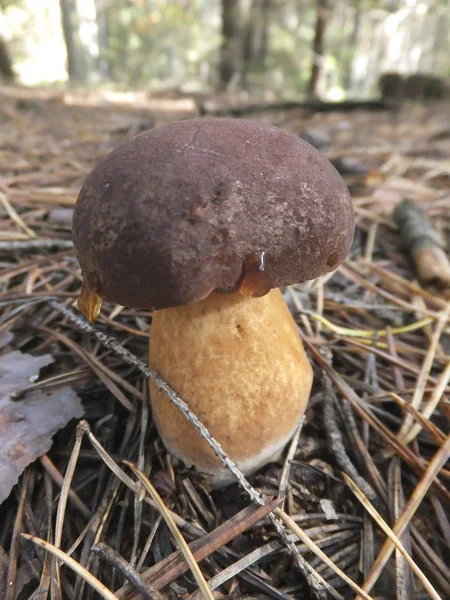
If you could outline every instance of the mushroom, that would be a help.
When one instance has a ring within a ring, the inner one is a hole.
[[[348,253],[354,233],[353,207],[347,188],[333,166],[306,142],[271,125],[238,119],[189,119],[144,132],[118,147],[91,172],[81,190],[74,211],[73,240],[83,274],[83,285],[78,307],[93,321],[100,311],[102,298],[130,307],[154,309],[150,337],[149,365],[181,396],[246,475],[277,458],[294,433],[305,410],[311,387],[313,374],[294,321],[282,297],[279,287],[306,281],[336,269]],[[208,445],[155,385],[149,384],[153,417],[160,435],[169,451],[200,471],[211,475],[214,486],[226,484],[230,477]]]

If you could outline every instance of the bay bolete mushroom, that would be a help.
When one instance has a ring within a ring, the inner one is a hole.
[[[268,124],[235,119],[191,119],[151,130],[137,136],[117,148],[91,172],[81,190],[74,212],[73,240],[84,278],[79,307],[93,321],[100,310],[102,297],[127,307],[154,308],[150,339],[150,364],[180,395],[246,475],[277,457],[293,434],[306,407],[312,382],[312,371],[292,317],[278,287],[309,280],[335,269],[347,255],[354,233],[353,207],[347,188],[333,166],[305,141]],[[160,391],[151,383],[152,414],[166,447],[187,464],[212,475],[215,484],[227,483],[228,475],[205,441]]]

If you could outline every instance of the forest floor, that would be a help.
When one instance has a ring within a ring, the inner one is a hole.
[[[207,579],[216,582],[215,597],[290,598],[355,597],[356,583],[372,598],[445,598],[450,588],[450,471],[449,467],[450,369],[449,279],[446,262],[422,268],[408,256],[391,213],[399,201],[408,197],[421,207],[444,242],[450,236],[450,108],[413,105],[394,111],[313,114],[301,109],[252,113],[249,118],[270,122],[286,130],[323,140],[324,152],[343,174],[354,200],[357,229],[349,259],[333,274],[283,291],[301,331],[316,376],[303,430],[278,464],[272,464],[247,479],[264,498],[265,506],[256,507],[247,491],[234,484],[221,493],[211,491],[205,479],[167,455],[149,415],[146,376],[66,313],[68,307],[74,315],[82,277],[70,243],[72,209],[85,176],[110,150],[141,130],[198,114],[196,102],[188,97],[80,93],[54,94],[12,89],[0,91],[0,349],[0,383],[6,376],[18,407],[40,392],[58,414],[52,399],[72,406],[74,416],[81,417],[77,397],[81,399],[86,423],[79,427],[74,419],[56,434],[49,451],[49,431],[65,424],[46,426],[43,408],[23,426],[21,438],[13,438],[16,423],[29,417],[11,418],[0,402],[0,479],[7,458],[19,473],[38,456],[33,435],[44,437],[42,456],[30,464],[0,508],[0,599],[89,598],[100,597],[84,579],[22,534],[27,533],[55,544],[107,586],[100,595],[123,600],[188,596],[198,588],[193,575],[159,511],[121,463],[127,459],[143,470],[165,501]],[[126,309],[105,303],[95,327],[145,362],[152,313]],[[287,521],[283,540],[267,515],[281,505],[298,527]],[[401,539],[408,557],[392,549],[392,529]],[[121,554],[121,562],[104,544]],[[5,364],[16,366],[8,376]],[[330,558],[325,563],[318,547]]]

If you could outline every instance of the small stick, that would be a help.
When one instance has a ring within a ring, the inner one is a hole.
[[[379,503],[376,492],[372,487],[357,471],[350,459],[345,448],[342,433],[337,425],[337,420],[334,405],[335,394],[329,377],[323,370],[322,375],[322,380],[324,404],[324,421],[326,434],[331,450],[334,455],[337,462],[341,468],[355,480],[358,481],[360,487],[364,489],[367,496],[378,503]]]
[[[189,544],[191,550],[198,563],[225,546],[239,535],[267,516],[269,512],[281,504],[281,499],[268,499],[264,507],[258,507],[252,504],[241,511],[219,526],[213,531]],[[170,555],[155,565],[147,569],[142,575],[153,587],[159,590],[168,585],[178,577],[190,569],[180,550],[176,550]],[[128,584],[115,592],[119,599],[133,600],[138,597],[134,594],[130,597],[128,593]]]
[[[119,553],[104,543],[97,543],[96,545],[92,546],[91,551],[109,563],[115,568],[143,595],[146,600],[165,600],[165,597],[157,590],[152,587]]]
[[[424,284],[433,285],[441,289],[450,288],[450,262],[439,235],[425,215],[422,209],[412,201],[405,199],[398,203],[394,211],[393,217],[399,228],[406,252],[410,255],[414,263],[419,278]]]
[[[31,239],[20,241],[15,240],[7,241],[0,241],[0,250],[11,251],[30,251],[55,248],[72,249],[73,245],[72,241],[60,239]]]

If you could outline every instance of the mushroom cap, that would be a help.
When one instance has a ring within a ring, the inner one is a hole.
[[[246,262],[253,257],[264,256],[265,263],[258,272],[267,290],[315,278],[336,268],[347,256],[354,234],[353,205],[346,186],[335,168],[311,146],[300,138],[271,125],[238,119],[211,118],[186,120],[144,132],[118,147],[91,172],[81,190],[75,207],[73,221],[73,242],[88,288],[111,301],[127,306],[158,309],[189,304],[205,298],[213,291],[234,291],[241,283]]]

